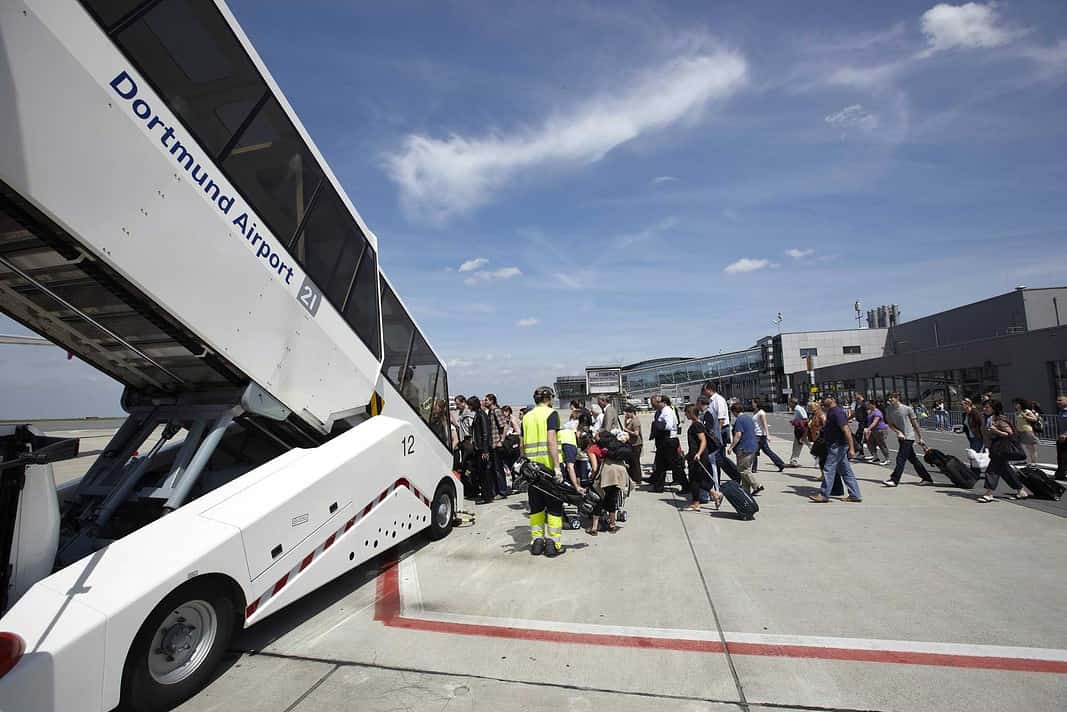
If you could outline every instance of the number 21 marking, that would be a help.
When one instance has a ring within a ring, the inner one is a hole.
[[[313,310],[316,304],[317,296],[314,291],[309,286],[305,285],[302,288],[299,299],[309,310]]]

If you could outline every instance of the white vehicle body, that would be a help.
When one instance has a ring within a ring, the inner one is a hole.
[[[134,638],[161,601],[186,582],[205,580],[226,588],[247,627],[433,523],[435,513],[451,518],[464,493],[451,471],[445,370],[376,267],[377,244],[223,2],[190,2],[196,13],[217,13],[261,80],[264,92],[220,151],[206,146],[170,108],[183,97],[161,96],[134,64],[121,36],[181,10],[178,0],[127,4],[129,13],[109,26],[77,0],[4,0],[0,10],[0,310],[125,383],[129,419],[83,480],[65,488],[56,507],[49,464],[25,467],[26,486],[13,516],[12,572],[0,631],[18,634],[26,652],[0,680],[0,711],[111,710],[121,702]],[[294,129],[283,137],[299,147],[292,234],[275,235],[260,211],[275,204],[250,192],[251,168],[239,186],[230,179],[244,169],[234,156],[271,155],[284,140],[252,142],[253,128],[269,109]],[[323,250],[334,247],[350,275],[322,285]],[[146,454],[137,448],[162,427],[162,440]],[[447,492],[449,508],[436,507]]]

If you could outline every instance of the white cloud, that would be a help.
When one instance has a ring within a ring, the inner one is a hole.
[[[516,326],[523,328],[526,328],[534,326],[538,324],[539,320],[535,318],[529,317],[521,319],[516,322]]]
[[[462,263],[458,269],[459,272],[467,272],[476,270],[488,264],[489,260],[488,259],[479,257],[479,258],[470,259]]]
[[[482,270],[474,272],[472,275],[464,280],[465,284],[472,286],[482,282],[497,281],[510,279],[522,275],[521,269],[512,266],[502,268],[495,270]]]
[[[936,52],[956,48],[980,48],[1001,46],[1020,36],[1023,32],[1001,25],[994,4],[984,5],[973,1],[957,6],[941,3],[929,9],[921,16],[920,23],[923,34],[927,37],[928,48],[919,56],[928,56]]]
[[[474,365],[473,361],[461,359],[454,359],[445,363],[448,368],[461,369],[468,368]]]
[[[652,185],[657,185],[665,183],[676,182],[680,179],[674,176],[665,175],[655,177],[650,181]]]
[[[785,254],[795,259],[800,259],[814,255],[814,249],[803,249],[793,248],[785,251]]]
[[[741,258],[724,268],[724,272],[729,274],[746,273],[763,269],[770,266],[769,260],[765,259]]]
[[[1067,71],[1067,39],[1061,39],[1056,44],[1045,46],[1036,45],[1025,47],[1021,50],[1023,55],[1039,65],[1039,73],[1044,78],[1050,78]]]
[[[878,116],[867,111],[859,104],[854,104],[826,116],[823,120],[833,128],[840,130],[844,133],[851,129],[856,129],[867,132],[877,129],[879,124]]]
[[[635,233],[626,234],[617,236],[613,241],[617,248],[623,248],[631,246],[637,243],[646,241],[669,231],[678,225],[679,219],[675,216],[668,216],[657,223]]]
[[[385,157],[385,170],[400,189],[401,203],[411,217],[440,223],[457,214],[467,213],[490,200],[493,193],[520,172],[539,167],[595,162],[617,147],[647,133],[660,130],[697,115],[713,100],[727,98],[745,85],[747,72],[746,60],[738,53],[722,51],[684,56],[646,72],[629,86],[612,85],[610,89],[578,106],[545,119],[539,127],[506,134],[494,133],[473,138],[454,134],[442,139],[419,134],[408,135],[399,151]]]

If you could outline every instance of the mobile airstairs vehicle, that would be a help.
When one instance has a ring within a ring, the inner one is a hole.
[[[225,4],[212,0],[6,0],[0,4],[0,310],[124,384],[125,422],[83,476],[56,489],[51,463],[77,455],[78,441],[46,437],[29,426],[7,426],[0,433],[0,707],[10,712],[168,709],[201,688],[239,627],[255,623],[415,533],[446,536],[464,491],[451,470],[446,371],[378,267],[378,245]]]

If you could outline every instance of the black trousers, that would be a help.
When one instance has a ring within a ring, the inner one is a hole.
[[[864,435],[866,428],[865,423],[861,422],[858,425],[857,431],[854,437],[855,447],[856,445],[857,456],[862,457],[864,456]]]
[[[495,495],[496,484],[493,469],[493,460],[492,456],[484,452],[475,450],[472,456],[472,465],[473,471],[472,478],[477,487],[479,498],[485,500],[491,500]],[[483,455],[489,455],[487,459]]]
[[[761,451],[768,456],[776,467],[780,470],[784,467],[784,462],[770,447],[768,439],[766,435],[758,436],[759,449],[754,456],[752,472],[757,472],[758,458]]]
[[[1067,479],[1067,441],[1063,441],[1057,440],[1057,468],[1054,477],[1057,479],[1062,480]]]
[[[548,514],[563,517],[564,504],[562,500],[556,498],[548,495],[535,487],[531,486],[528,490],[528,499],[531,515],[545,510]]]
[[[506,454],[503,448],[496,448],[491,455],[491,466],[495,481],[495,491],[497,495],[507,496],[509,492],[505,470],[505,462]]]
[[[910,462],[921,479],[925,481],[931,481],[932,479],[925,467],[914,451],[914,440],[898,439],[898,451],[895,466],[891,476],[893,482],[899,483],[906,463]]]
[[[654,490],[662,490],[665,485],[666,473],[669,468],[672,473],[672,483],[688,489],[688,480],[686,476],[684,465],[679,452],[679,442],[677,438],[659,440],[656,445],[656,451],[654,461],[654,468],[651,483]]]

